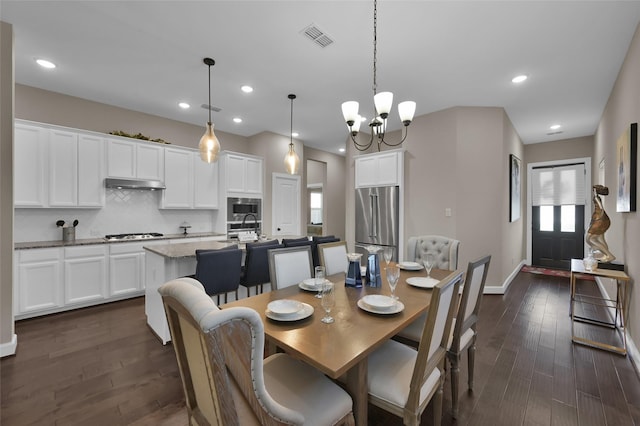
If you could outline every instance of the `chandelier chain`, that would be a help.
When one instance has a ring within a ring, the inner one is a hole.
[[[374,97],[377,93],[377,0],[374,0],[374,8],[373,31],[373,89]]]

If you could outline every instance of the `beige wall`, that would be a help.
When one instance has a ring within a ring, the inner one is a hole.
[[[594,136],[581,137],[552,142],[532,144],[524,145],[524,155],[526,159],[526,164],[568,159],[593,157],[594,147]]]
[[[0,311],[0,356],[8,355],[14,351],[13,344],[14,330],[12,298],[13,280],[13,135],[14,77],[13,30],[12,25],[0,21],[0,171]]]
[[[610,217],[611,225],[605,236],[611,252],[626,266],[626,270],[632,279],[632,289],[640,276],[640,218],[638,212],[616,213],[617,176],[616,171],[616,140],[627,129],[630,124],[640,122],[640,25],[636,31],[596,132],[595,136],[594,155],[592,165],[594,178],[598,176],[598,168],[601,160],[605,159],[605,184],[610,190],[610,195],[604,198],[605,209]],[[640,345],[640,292],[633,288],[629,305],[629,331],[636,345]],[[615,294],[615,290],[609,286],[609,294]]]

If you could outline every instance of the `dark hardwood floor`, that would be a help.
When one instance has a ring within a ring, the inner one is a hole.
[[[445,390],[445,414],[442,425],[570,425],[597,426],[640,425],[640,381],[628,358],[602,351],[572,344],[570,335],[568,279],[520,272],[505,296],[485,295],[482,303],[476,359],[474,393],[465,393],[467,379],[466,356],[462,359],[460,413],[457,422],[450,417],[450,389],[448,379]],[[0,425],[187,425],[187,420],[179,375],[172,346],[163,346],[146,326],[143,298],[131,300],[18,322],[16,328],[19,343],[17,355],[0,360],[1,413]],[[370,425],[401,425],[402,421],[374,407],[370,407]],[[609,331],[592,328],[583,331],[601,338]],[[429,407],[423,417],[422,425],[431,424],[431,412]],[[595,288],[592,282],[581,282],[587,292]]]

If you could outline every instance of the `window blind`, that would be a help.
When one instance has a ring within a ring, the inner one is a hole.
[[[532,170],[532,205],[536,206],[553,205],[586,205],[585,164],[573,164],[571,165],[550,167],[548,168],[537,168]]]

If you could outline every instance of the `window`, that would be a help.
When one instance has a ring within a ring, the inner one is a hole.
[[[310,224],[322,224],[322,209],[323,199],[322,192],[318,191],[310,192]]]

